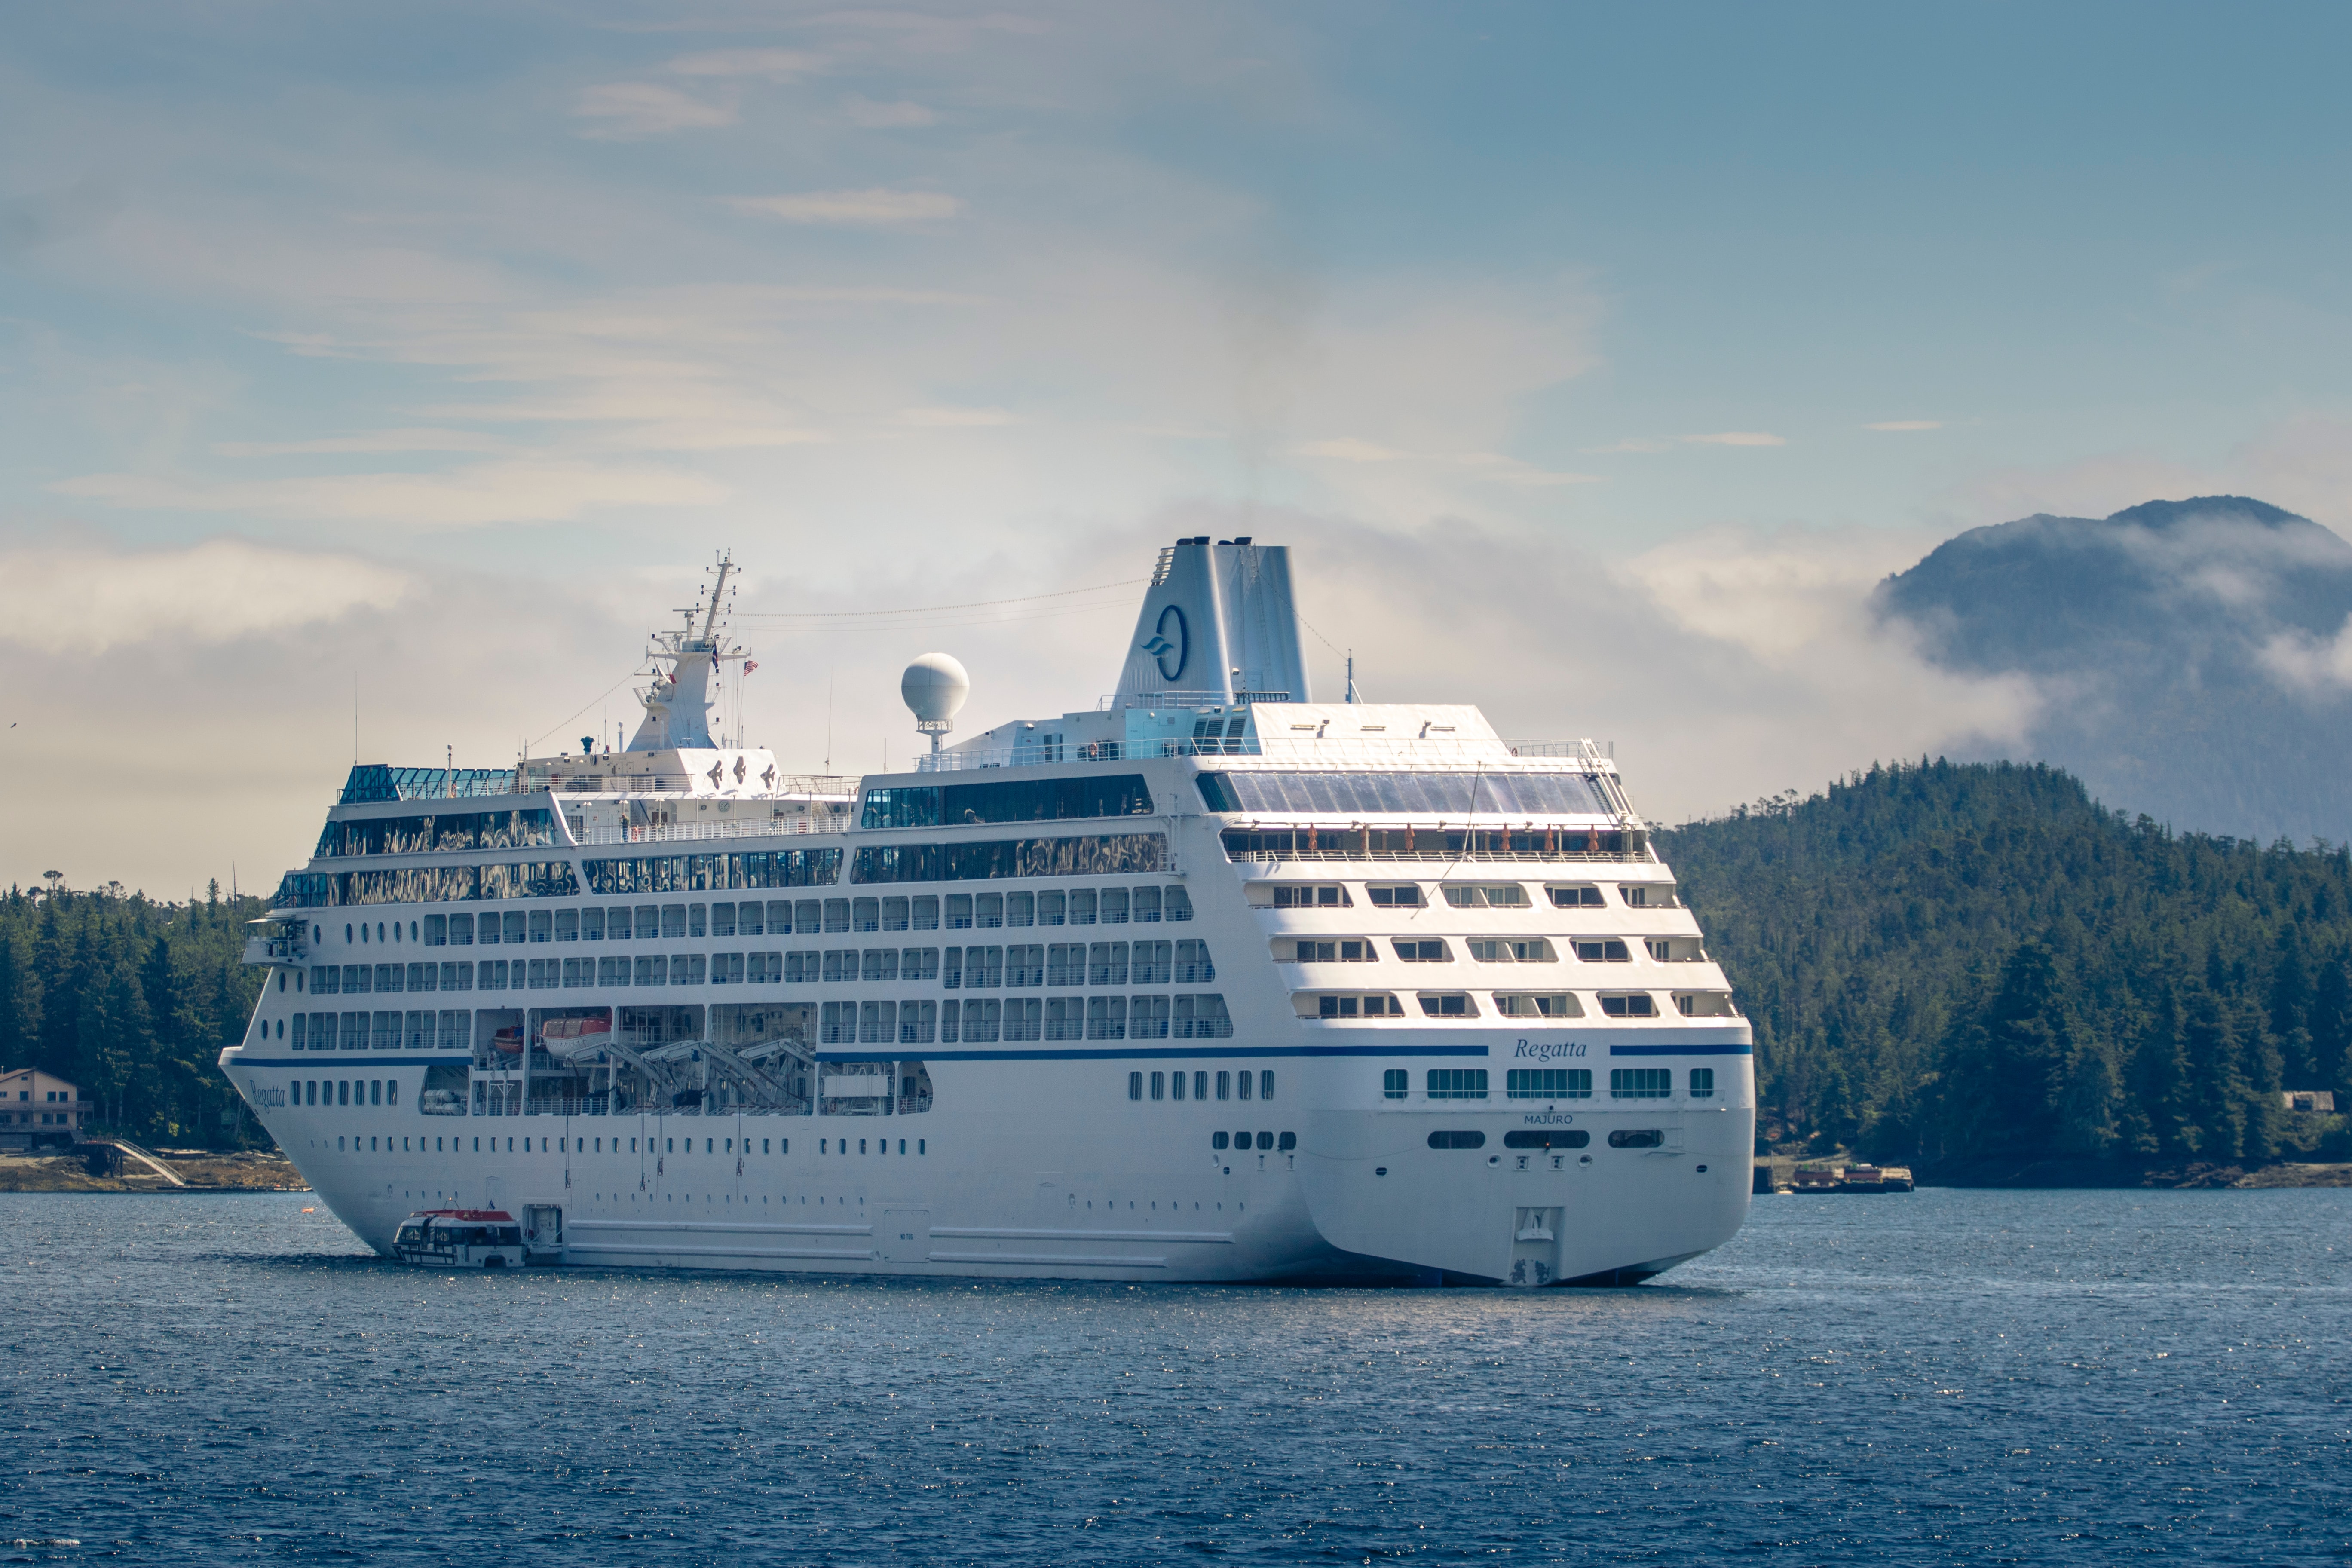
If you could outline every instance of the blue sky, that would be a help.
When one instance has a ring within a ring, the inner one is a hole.
[[[1615,737],[1640,800],[1660,816],[1709,809],[1889,755],[2000,740],[2040,696],[1931,673],[1866,616],[1868,585],[1958,529],[2040,510],[2101,514],[2150,497],[2241,490],[2347,529],[2346,11],[2315,6],[1088,6],[381,9],[218,5],[22,9],[0,57],[0,629],[16,671],[15,776],[76,778],[0,874],[171,883],[299,857],[348,752],[354,679],[370,759],[503,758],[633,668],[641,634],[725,544],[753,569],[744,605],[774,615],[958,603],[1129,581],[1167,536],[1232,530],[1292,541],[1325,680],[1351,646],[1374,696],[1483,700],[1511,732]],[[866,767],[903,742],[896,670],[937,641],[974,667],[976,722],[1089,703],[1116,667],[1133,599],[1122,585],[1050,619],[754,623],[765,668],[742,698],[754,736],[810,764]],[[89,763],[131,733],[180,759],[184,805]]]

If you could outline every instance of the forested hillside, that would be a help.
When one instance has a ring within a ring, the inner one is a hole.
[[[0,899],[0,1067],[37,1066],[73,1080],[96,1103],[98,1126],[132,1138],[219,1146],[266,1141],[214,1067],[220,1048],[239,1036],[252,1009],[260,974],[242,966],[244,922],[267,911],[259,899],[223,899],[216,882],[202,903],[160,904],[114,887],[97,892],[11,890]]]
[[[2186,835],[2101,810],[2075,779],[2044,765],[1927,763],[1874,768],[1809,799],[1784,798],[1657,837],[1756,1030],[1766,1139],[1921,1163],[1989,1156],[2237,1161],[2312,1152],[2346,1159],[2342,1120],[2281,1111],[2279,1089],[2346,1089],[2352,1026],[2352,855]]]

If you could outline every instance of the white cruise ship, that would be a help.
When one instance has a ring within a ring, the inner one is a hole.
[[[1608,759],[1589,743],[1508,744],[1473,707],[1312,701],[1282,547],[1190,537],[1160,552],[1114,695],[1092,707],[939,744],[968,688],[953,659],[926,655],[901,687],[933,745],[912,770],[853,780],[789,774],[772,752],[712,737],[712,677],[740,657],[719,616],[728,568],[681,630],[660,635],[635,739],[494,771],[355,766],[305,868],[288,875],[247,954],[270,972],[248,1032],[219,1065],[336,1215],[386,1257],[407,1217],[436,1209],[517,1215],[532,1263],[1127,1280],[1556,1284],[1637,1282],[1727,1241],[1748,1212],[1754,1110],[1750,1031]]]

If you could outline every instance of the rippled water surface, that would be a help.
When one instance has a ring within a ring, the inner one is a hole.
[[[1930,1190],[1904,1197],[1763,1198],[1734,1246],[1642,1289],[1601,1291],[1328,1291],[785,1279],[655,1273],[422,1274],[365,1258],[338,1223],[302,1196],[0,1196],[1,1552],[27,1560],[779,1563],[1579,1561],[1860,1563],[2341,1562],[2352,1554],[2352,1192],[1984,1194]]]

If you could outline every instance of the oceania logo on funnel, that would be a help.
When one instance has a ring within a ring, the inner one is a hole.
[[[1162,609],[1153,637],[1139,646],[1141,650],[1154,657],[1162,679],[1172,681],[1182,677],[1189,657],[1189,634],[1186,621],[1181,607],[1171,604]]]

